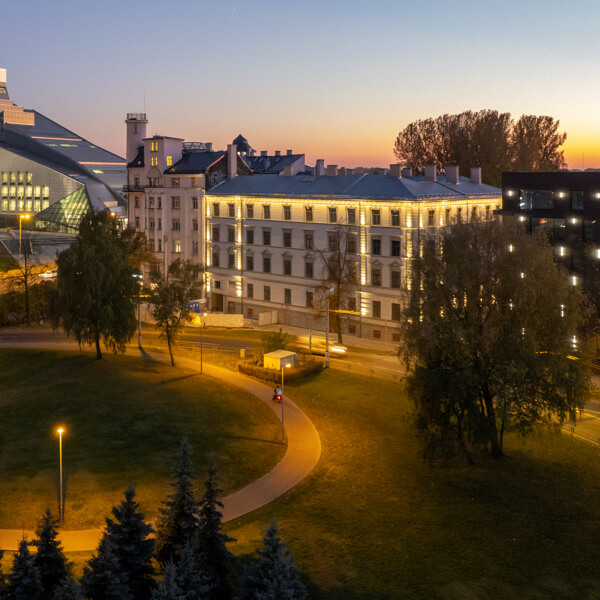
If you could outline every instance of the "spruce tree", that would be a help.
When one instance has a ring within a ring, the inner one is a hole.
[[[4,600],[7,595],[7,582],[6,577],[2,570],[1,562],[3,558],[4,552],[0,549],[0,599]]]
[[[213,456],[210,456],[205,484],[205,492],[201,501],[200,520],[197,549],[197,562],[199,569],[208,579],[210,590],[208,596],[209,600],[228,600],[234,596],[230,581],[234,558],[226,547],[226,542],[235,541],[221,531],[222,521],[222,514],[219,509],[224,506],[217,498],[222,492],[217,488],[215,483],[216,469]]]
[[[173,491],[163,503],[164,507],[159,508],[160,516],[157,524],[155,553],[158,561],[162,566],[168,562],[178,562],[184,545],[195,543],[198,532],[199,518],[199,503],[195,496],[194,483],[195,477],[191,459],[191,450],[188,441],[184,438],[181,442],[179,455],[173,466],[172,474],[173,478],[171,485]]]
[[[154,540],[147,537],[152,531],[152,527],[144,521],[144,515],[138,511],[139,504],[135,502],[135,489],[131,486],[125,491],[125,498],[118,507],[113,507],[112,512],[115,520],[107,518],[105,532],[98,548],[98,553],[90,562],[84,573],[83,584],[85,594],[95,600],[102,600],[120,596],[113,596],[118,587],[122,587],[121,598],[129,600],[147,600],[151,595],[151,590],[156,586],[153,577],[154,571],[151,560],[153,552]]]
[[[52,600],[54,590],[68,575],[68,565],[59,541],[57,539],[57,534],[58,520],[52,517],[50,510],[48,509],[40,521],[37,528],[36,533],[37,538],[30,545],[37,547],[37,552],[34,556],[34,562],[40,573],[43,590],[42,598],[45,600]]]
[[[166,563],[164,570],[164,577],[159,583],[156,589],[152,591],[152,600],[184,600],[183,590],[178,586],[178,579],[175,565],[172,563]]]
[[[119,562],[114,549],[112,540],[104,533],[98,547],[97,553],[88,562],[84,569],[83,576],[81,582],[84,595],[91,600],[134,600],[126,584],[126,578],[120,568]]]
[[[61,581],[61,582],[55,589],[54,595],[52,600],[83,600],[82,591],[80,587],[70,574]]]
[[[207,580],[197,569],[194,550],[192,546],[188,544],[181,549],[180,559],[175,563],[168,562],[165,567],[164,578],[158,585],[158,589],[153,592],[153,600],[207,600],[210,587]]]
[[[279,536],[276,522],[271,522],[263,541],[263,549],[258,551],[259,559],[256,564],[248,568],[245,576],[243,600],[303,600],[306,596],[306,588],[301,582],[291,554]]]
[[[8,597],[12,600],[39,600],[43,590],[39,571],[35,564],[33,555],[30,553],[27,540],[24,538],[20,541],[18,550],[14,557],[12,571],[8,577]]]

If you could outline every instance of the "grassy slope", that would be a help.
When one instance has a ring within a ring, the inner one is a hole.
[[[187,435],[193,447],[196,467],[201,482],[208,452],[216,451],[221,486],[227,491],[238,489],[271,469],[281,458],[284,448],[277,442],[280,430],[271,411],[250,395],[193,372],[132,358],[108,356],[103,361],[96,361],[88,355],[27,351],[0,351],[0,527],[30,527],[48,506],[57,509],[58,441],[55,429],[58,424],[65,424],[64,457],[66,491],[65,526],[75,528],[102,524],[112,505],[121,499],[123,489],[131,482],[136,485],[139,499],[148,518],[153,518],[167,491],[171,465],[177,453],[181,436]]]
[[[496,598],[591,598],[600,593],[600,543],[600,489],[598,450],[551,432],[541,433],[524,441],[508,436],[506,458],[474,467],[429,468],[418,456],[418,446],[405,419],[409,405],[400,389],[394,384],[329,371],[313,382],[287,391],[313,419],[323,443],[322,459],[312,476],[283,498],[228,527],[228,532],[239,540],[232,548],[238,555],[253,551],[270,518],[277,519],[302,571],[308,576],[312,598]]]

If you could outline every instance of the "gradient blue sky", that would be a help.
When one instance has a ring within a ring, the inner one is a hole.
[[[482,0],[413,2],[378,0],[363,2],[332,0],[293,2],[286,0],[173,0],[169,2],[150,0],[23,0],[1,3],[0,67],[8,68],[8,88],[13,102],[39,111],[99,145],[124,156],[125,113],[147,111],[150,134],[172,135],[191,141],[211,141],[220,149],[242,132],[256,150],[292,149],[306,154],[309,162],[322,157],[329,163],[351,166],[386,165],[393,161],[392,145],[399,130],[415,119],[472,109],[492,108],[513,114],[548,114],[558,119],[569,137],[564,147],[570,168],[600,167],[600,80],[598,76],[600,5],[597,1]]]

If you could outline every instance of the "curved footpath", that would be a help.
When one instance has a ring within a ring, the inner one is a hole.
[[[284,426],[288,441],[287,451],[283,458],[272,471],[245,487],[223,499],[223,521],[227,522],[249,513],[269,503],[291,489],[306,477],[318,463],[321,451],[320,439],[316,429],[310,420],[295,403],[285,397]],[[0,333],[0,348],[72,349],[79,350],[77,344],[48,330],[21,330]],[[204,363],[203,370],[208,375],[244,389],[264,402],[281,421],[281,406],[272,402],[272,389],[268,386],[238,373]],[[90,529],[73,531],[59,530],[59,537],[65,551],[90,551],[96,549],[103,529]],[[31,541],[35,536],[33,531],[0,529],[0,550],[16,550],[24,533]],[[177,356],[177,365],[199,371],[199,362]],[[168,360],[167,356],[152,353],[152,359],[164,361]],[[139,354],[138,348],[129,348],[127,354]]]

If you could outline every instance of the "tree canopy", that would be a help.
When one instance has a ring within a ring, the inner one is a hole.
[[[494,221],[457,225],[437,238],[424,239],[422,258],[415,258],[411,296],[406,310],[405,355],[412,369],[410,388],[416,409],[416,422],[425,439],[425,452],[430,458],[459,448],[471,463],[473,448],[488,448],[494,457],[502,454],[504,429],[509,424],[525,434],[538,422],[559,422],[574,415],[585,399],[588,380],[583,364],[573,355],[578,343],[578,328],[581,322],[581,294],[569,282],[567,272],[554,262],[552,250],[544,237],[527,235],[517,222]]]
[[[82,219],[78,234],[72,246],[58,255],[57,291],[52,304],[52,322],[56,329],[61,323],[67,335],[73,335],[79,344],[95,344],[97,359],[102,357],[100,344],[101,338],[107,347],[116,352],[122,352],[136,329],[135,301],[138,291],[138,282],[132,276],[136,261],[144,255],[145,237],[131,229],[123,229],[118,222],[108,211],[100,212],[89,211]]]
[[[477,112],[469,111],[453,115],[447,114],[410,123],[397,136],[394,147],[395,157],[406,166],[422,172],[426,165],[436,165],[440,170],[449,165],[458,165],[461,175],[469,176],[471,167],[481,167],[484,181],[492,185],[500,186],[502,172],[511,170],[534,171],[556,171],[566,166],[563,152],[560,148],[566,140],[566,134],[558,131],[560,122],[549,116],[523,115],[515,122],[509,113],[500,113],[494,110],[482,110]]]

